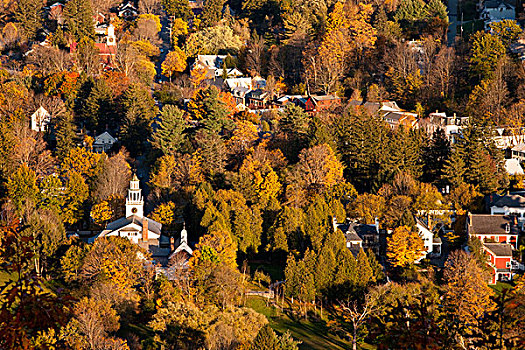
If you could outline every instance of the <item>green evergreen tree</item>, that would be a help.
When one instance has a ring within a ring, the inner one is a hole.
[[[136,155],[144,151],[146,145],[146,141],[151,133],[151,126],[158,110],[152,97],[148,91],[137,85],[133,85],[128,88],[124,95],[122,104],[125,112],[119,136],[124,146],[129,150],[132,155]]]
[[[181,18],[185,20],[189,19],[192,13],[189,4],[189,0],[162,0],[162,4],[167,14],[175,18]]]
[[[71,0],[67,2],[63,12],[67,31],[78,41],[85,37],[92,39],[95,39],[95,35],[93,23],[93,16],[94,12],[91,6],[91,2],[82,0]]]
[[[55,148],[56,157],[60,160],[64,159],[69,153],[76,145],[76,141],[77,137],[76,132],[76,126],[74,123],[72,114],[67,113],[58,119],[56,126],[56,150]]]
[[[374,273],[370,265],[369,259],[363,249],[360,249],[356,257],[357,265],[358,284],[361,286],[366,286],[370,283],[374,281]]]
[[[104,129],[106,125],[113,124],[115,119],[112,115],[115,108],[112,98],[112,92],[103,79],[97,79],[88,97],[85,102],[85,106],[83,110],[83,118],[86,124],[85,125],[90,129],[100,131]]]
[[[425,139],[421,131],[412,129],[408,130],[401,125],[397,130],[393,131],[388,150],[388,154],[387,163],[389,168],[392,173],[405,172],[411,175],[415,178],[419,178],[422,173],[423,162],[421,157]]]
[[[184,117],[184,113],[178,107],[171,105],[165,105],[161,112],[160,121],[157,122],[157,128],[153,134],[152,141],[153,146],[160,150],[165,155],[174,153],[178,151],[184,141],[185,137],[183,133],[187,126],[187,122]]]
[[[222,68],[222,76],[223,80],[226,80],[228,77],[228,67],[226,63],[226,59],[223,63]]]
[[[424,148],[423,161],[424,159],[423,174],[422,181],[429,183],[434,183],[442,179],[444,172],[445,163],[449,159],[451,151],[450,150],[450,143],[446,137],[442,129],[437,129],[434,133],[429,145]]]
[[[265,325],[260,329],[251,346],[249,350],[279,350],[279,345],[278,340],[276,335],[269,325]]]
[[[337,138],[337,149],[342,156],[342,160],[345,166],[345,178],[353,184],[359,192],[364,191],[369,192],[373,190],[377,190],[382,185],[383,175],[387,168],[388,142],[388,127],[383,119],[379,115],[369,116],[365,114],[356,114],[347,112],[335,121],[335,134]]]
[[[14,12],[14,16],[18,23],[18,27],[19,27],[24,38],[30,41],[35,39],[37,32],[43,25],[43,2],[40,0],[19,0],[15,3],[19,4]]]
[[[382,266],[377,259],[376,254],[370,249],[368,249],[367,252],[368,260],[370,264],[370,266],[373,272],[373,282],[377,282],[382,281],[385,279],[385,275],[383,271],[383,267]]]
[[[450,183],[453,187],[457,187],[464,182],[464,176],[466,172],[466,165],[464,161],[460,150],[457,147],[450,155],[446,161],[444,165],[443,174],[443,178]]]

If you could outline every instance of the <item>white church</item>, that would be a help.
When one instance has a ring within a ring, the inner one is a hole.
[[[185,226],[181,232],[181,236],[175,248],[175,238],[162,235],[162,224],[144,216],[144,201],[138,177],[135,174],[130,182],[130,186],[126,200],[126,216],[108,224],[104,230],[93,238],[96,239],[101,237],[114,236],[124,237],[139,245],[150,252],[153,259],[162,265],[166,266],[173,257],[183,255],[187,260],[193,255],[193,251],[188,244],[187,233]]]

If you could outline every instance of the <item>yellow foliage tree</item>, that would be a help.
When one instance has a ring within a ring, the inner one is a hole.
[[[62,162],[61,167],[62,173],[67,176],[69,173],[75,172],[86,178],[94,178],[102,168],[105,158],[105,154],[98,154],[81,147],[72,148]]]
[[[249,155],[243,163],[239,171],[239,189],[244,195],[248,199],[261,204],[264,206],[272,198],[276,198],[280,192],[282,187],[280,183],[277,175],[268,162],[262,162]]]
[[[191,267],[194,268],[203,265],[212,265],[223,264],[234,268],[237,266],[236,261],[236,255],[237,247],[229,232],[222,230],[216,230],[201,237],[192,257],[189,262]]]
[[[151,214],[151,218],[156,221],[166,226],[170,226],[175,223],[176,215],[176,204],[171,201],[166,203],[162,203],[155,208]]]
[[[113,211],[110,204],[109,205],[108,201],[104,201],[100,203],[93,206],[90,215],[94,222],[100,225],[101,225],[109,221],[113,216]]]
[[[191,70],[190,74],[190,78],[193,88],[196,89],[200,86],[204,79],[206,78],[207,70],[199,65],[195,65],[193,69]]]
[[[176,18],[176,19],[172,21],[172,34],[173,38],[188,34],[188,23],[181,18]]]
[[[424,243],[421,237],[417,233],[412,231],[408,226],[402,226],[395,229],[391,236],[387,238],[387,256],[390,263],[396,267],[403,267],[414,263],[417,259],[421,258],[424,251]]]
[[[184,52],[179,48],[175,46],[173,50],[169,53],[167,55],[164,61],[161,65],[162,73],[170,78],[176,73],[184,71],[186,68],[186,62],[187,58]]]
[[[160,32],[162,28],[162,27],[159,16],[152,14],[142,14],[140,15],[139,15],[136,21],[137,24],[142,21],[146,21],[151,20],[155,23],[157,31],[158,32]]]
[[[479,324],[483,315],[495,305],[490,297],[494,294],[492,290],[487,284],[486,281],[488,277],[485,272],[471,255],[461,250],[452,251],[445,264],[444,275],[444,280],[446,283],[444,287],[445,292],[444,297],[445,304],[449,309],[455,320],[461,326],[471,330],[474,327]]]

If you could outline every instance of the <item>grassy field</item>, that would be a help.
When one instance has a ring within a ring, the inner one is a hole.
[[[334,349],[336,350],[351,349],[351,343],[329,332],[326,321],[322,320],[315,321],[302,319],[297,319],[290,316],[273,307],[266,306],[266,301],[259,297],[250,297],[247,302],[247,306],[252,308],[258,312],[263,314],[267,317],[272,328],[281,334],[289,330],[292,336],[297,340],[301,341],[300,350]],[[374,349],[374,347],[365,346],[361,349]]]

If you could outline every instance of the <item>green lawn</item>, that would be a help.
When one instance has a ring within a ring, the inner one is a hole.
[[[295,319],[275,308],[266,306],[266,301],[259,297],[249,297],[247,301],[247,306],[252,308],[258,312],[265,315],[268,319],[271,327],[281,334],[289,330],[292,336],[297,340],[301,341],[300,350],[332,349],[341,350],[351,348],[351,343],[330,332],[324,320],[314,321],[302,319]],[[362,349],[374,349],[374,347],[367,346]]]
[[[498,294],[500,294],[503,289],[512,289],[513,287],[513,285],[508,283],[502,282],[498,282],[494,285],[490,285],[491,288]]]

